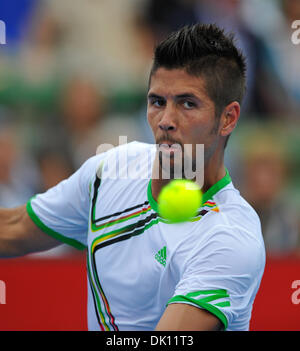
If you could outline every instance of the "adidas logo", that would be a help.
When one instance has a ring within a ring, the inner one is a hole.
[[[165,246],[160,250],[159,250],[155,256],[155,259],[165,267],[166,265],[166,258],[167,260],[166,251],[166,246]]]

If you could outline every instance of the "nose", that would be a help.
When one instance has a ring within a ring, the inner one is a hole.
[[[161,130],[166,131],[171,131],[176,130],[176,125],[174,115],[175,111],[173,111],[172,107],[166,107],[164,111],[163,110],[163,115],[158,125]]]

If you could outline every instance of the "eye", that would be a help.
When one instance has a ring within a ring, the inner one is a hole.
[[[150,105],[157,107],[163,107],[165,104],[165,100],[161,98],[151,97],[153,98],[149,98],[149,101]]]
[[[182,106],[183,104],[184,108],[188,109],[192,109],[196,107],[197,106],[195,102],[194,104],[194,102],[189,100],[185,100],[184,102],[183,100]]]

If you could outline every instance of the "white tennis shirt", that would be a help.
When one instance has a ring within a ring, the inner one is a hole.
[[[155,145],[133,142],[110,150],[87,160],[77,172],[48,191],[33,198],[27,204],[28,214],[37,225],[48,234],[62,241],[83,249],[87,248],[88,298],[88,330],[154,330],[167,305],[173,303],[184,303],[208,310],[220,319],[226,330],[248,330],[252,307],[263,274],[265,263],[265,251],[259,218],[255,212],[234,187],[228,174],[208,190],[204,195],[204,203],[196,217],[189,222],[178,224],[170,224],[158,216],[156,203],[151,194],[151,180],[143,175],[150,174],[156,150]],[[123,176],[125,170],[131,169],[130,176]],[[119,166],[117,174],[114,165],[116,161]]]

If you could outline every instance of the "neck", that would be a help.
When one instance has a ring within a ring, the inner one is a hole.
[[[215,153],[213,156],[205,165],[204,172],[204,183],[202,189],[203,193],[205,192],[212,186],[225,176],[226,172],[224,164],[224,153],[220,154]]]

